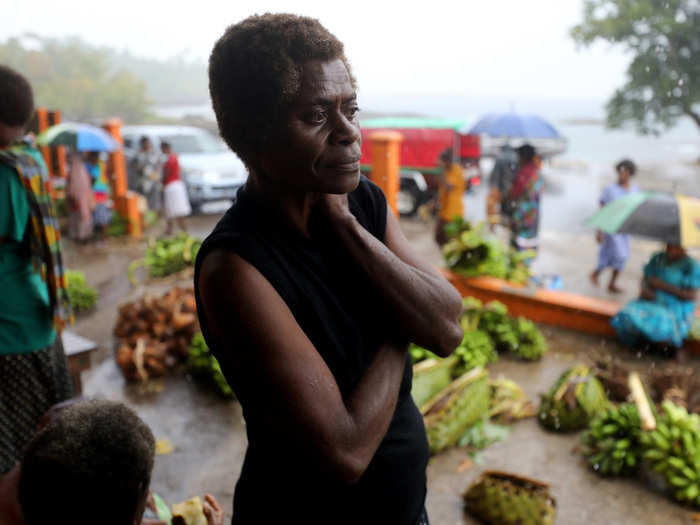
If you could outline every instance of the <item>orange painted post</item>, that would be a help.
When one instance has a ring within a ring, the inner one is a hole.
[[[122,147],[123,141],[121,134],[121,129],[122,123],[120,119],[110,119],[103,124],[103,128],[121,145],[119,149],[109,154],[109,168],[113,199],[116,211],[121,216],[127,219],[128,223],[128,232],[131,237],[140,238],[142,233],[141,226],[142,222],[138,204],[138,197],[127,189],[127,182],[126,163]]]
[[[50,127],[49,118],[49,113],[47,109],[42,107],[36,109],[38,129],[38,134],[44,131]],[[40,149],[49,174],[49,176],[53,176],[50,148],[47,146],[41,146]]]
[[[64,178],[67,176],[66,161],[66,148],[63,146],[58,146],[55,148],[56,156],[56,163],[58,172],[57,176]],[[50,119],[53,125],[60,124],[62,120],[62,116],[60,110],[56,110],[51,113],[52,118]]]
[[[372,158],[372,163],[370,179],[382,189],[386,197],[388,204],[396,216],[399,216],[397,205],[397,201],[399,189],[399,149],[402,136],[399,132],[391,131],[378,131],[370,134]]]

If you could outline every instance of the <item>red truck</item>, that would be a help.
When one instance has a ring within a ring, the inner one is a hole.
[[[401,215],[414,215],[420,205],[435,197],[442,172],[438,162],[441,153],[450,148],[459,152],[459,160],[464,169],[467,190],[479,185],[481,181],[481,173],[479,167],[481,152],[479,136],[459,133],[466,127],[466,123],[459,120],[413,117],[392,117],[371,119],[361,121],[362,137],[362,168],[368,172],[371,168],[371,142],[369,138],[373,131],[388,130],[401,132],[403,138],[400,148],[400,157],[401,175],[398,207]]]

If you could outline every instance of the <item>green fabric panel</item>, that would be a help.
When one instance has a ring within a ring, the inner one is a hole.
[[[587,220],[585,224],[590,227],[599,229],[611,234],[616,233],[621,226],[640,204],[653,195],[653,192],[635,192],[615,200],[605,206],[598,212]]]
[[[6,165],[0,163],[0,237],[6,237],[6,241],[0,243],[0,288],[3,294],[3,299],[0,303],[0,355],[29,352],[46,348],[52,344],[56,336],[53,325],[49,302],[48,289],[40,274],[34,271],[30,259],[22,255],[19,242],[23,239],[29,218],[29,206],[25,191],[16,173]],[[27,150],[34,157],[40,159],[40,154],[34,150]]]

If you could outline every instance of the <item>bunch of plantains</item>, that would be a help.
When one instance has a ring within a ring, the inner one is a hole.
[[[225,377],[217,360],[211,352],[208,347],[201,332],[197,332],[192,338],[189,348],[189,353],[187,362],[187,366],[193,376],[204,381],[209,382],[221,396],[229,398],[234,398],[235,396]]]
[[[96,304],[99,296],[96,289],[88,285],[84,273],[79,271],[66,270],[65,276],[67,287],[67,292],[71,306],[75,312],[81,312],[91,310]]]
[[[547,343],[542,333],[532,321],[520,317],[515,318],[508,315],[507,307],[500,302],[492,301],[481,307],[481,315],[478,327],[491,337],[498,351],[506,351],[524,360],[539,360],[547,349]]]
[[[476,367],[483,367],[498,360],[498,355],[494,344],[488,333],[478,328],[483,314],[481,302],[474,298],[468,297],[463,300],[463,313],[461,319],[461,324],[464,334],[463,339],[459,347],[455,350],[455,354],[460,360],[460,372],[465,372]]]
[[[554,523],[556,512],[556,502],[549,492],[549,485],[541,482],[509,473],[496,471],[487,471],[464,493],[463,498],[466,511],[486,523],[502,525],[550,525]]]
[[[497,239],[486,235],[483,222],[474,226],[460,218],[448,224],[445,228],[449,241],[443,246],[443,255],[447,267],[464,277],[491,276],[522,284],[526,283],[532,275],[526,262],[534,256],[533,252],[518,252],[507,246]]]
[[[656,424],[656,428],[642,433],[639,439],[642,447],[644,460],[649,462],[652,470],[662,474],[675,500],[696,506],[700,506],[700,417],[696,414],[688,414],[685,408],[676,405],[669,401],[664,401]]]
[[[200,240],[180,232],[177,236],[149,241],[144,258],[134,261],[129,265],[128,272],[129,279],[133,285],[137,284],[135,277],[135,269],[145,265],[150,277],[162,277],[176,273],[183,270],[188,266],[193,266],[201,244]]]
[[[642,426],[638,410],[634,403],[623,403],[616,407],[607,408],[591,421],[589,428],[582,436],[583,447],[582,451],[592,469],[599,474],[605,476],[631,475],[635,473],[641,461],[642,452],[640,442],[640,437]]]
[[[435,454],[449,447],[454,446],[469,426],[482,419],[488,415],[491,395],[487,372],[482,367],[476,367],[458,378],[420,407],[421,412],[424,418],[431,454]]]
[[[541,395],[541,401],[538,418],[542,426],[550,430],[565,432],[579,430],[586,427],[592,418],[607,408],[609,403],[602,386],[586,365],[577,365],[565,371],[546,394]]]

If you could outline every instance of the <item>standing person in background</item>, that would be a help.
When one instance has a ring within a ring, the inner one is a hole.
[[[464,214],[463,196],[466,188],[462,169],[459,163],[454,162],[452,149],[448,149],[443,152],[440,157],[440,163],[444,170],[443,178],[440,183],[438,199],[439,203],[438,221],[436,226],[435,239],[437,243],[441,246],[447,242],[445,230],[446,224],[457,218],[462,218]]]
[[[162,206],[162,194],[161,171],[162,159],[158,152],[155,151],[150,140],[147,136],[141,136],[139,143],[139,149],[132,162],[132,171],[134,174],[136,191],[140,193],[146,197],[149,209],[160,214]]]
[[[511,245],[519,251],[530,250],[537,250],[540,209],[540,201],[543,185],[543,181],[538,166],[535,149],[529,144],[525,144],[517,148],[519,167],[509,194],[509,199],[512,203],[512,212],[510,224],[511,234]]]
[[[499,224],[508,227],[510,218],[512,214],[512,203],[509,199],[510,193],[514,179],[518,171],[518,155],[514,148],[508,144],[504,144],[495,160],[495,164],[489,179],[489,191],[487,195],[487,216],[490,229],[494,231],[496,225]]]
[[[178,225],[183,232],[187,232],[185,217],[191,213],[191,209],[186,187],[180,176],[178,157],[172,150],[170,143],[164,141],[161,144],[161,150],[165,159],[163,166],[163,194],[164,211],[167,222],[166,235],[171,235],[173,230],[173,224],[176,220]]]
[[[629,256],[629,237],[625,234],[608,234],[599,230],[596,234],[596,239],[600,244],[598,264],[590,277],[594,285],[598,286],[600,273],[607,268],[612,268],[612,275],[607,290],[612,293],[619,293],[623,291],[616,284],[619,275],[624,268]],[[631,178],[636,174],[636,165],[630,160],[626,159],[619,162],[616,166],[616,170],[618,177],[617,183],[608,186],[604,189],[600,199],[600,206],[602,207],[613,201],[630,193],[638,191],[637,187],[631,184]]]
[[[75,241],[81,243],[86,242],[91,237],[93,229],[93,213],[95,206],[95,200],[93,195],[92,182],[90,176],[87,172],[80,153],[76,152],[71,152],[69,160],[69,170],[66,189],[66,193],[69,210],[69,229],[71,238]]]
[[[108,205],[109,197],[109,185],[106,174],[106,169],[104,163],[100,158],[100,153],[95,151],[87,152],[85,167],[91,179],[94,202],[93,221],[94,226],[98,229],[102,241],[106,236],[106,227],[110,224],[112,217],[112,213]]]
[[[15,465],[23,449],[35,431],[43,414],[53,405],[72,396],[72,386],[59,332],[70,316],[62,264],[58,225],[48,188],[48,175],[40,153],[30,145],[16,145],[34,111],[32,90],[25,78],[10,68],[0,65],[0,287],[4,296],[0,302],[0,473],[4,473]]]

